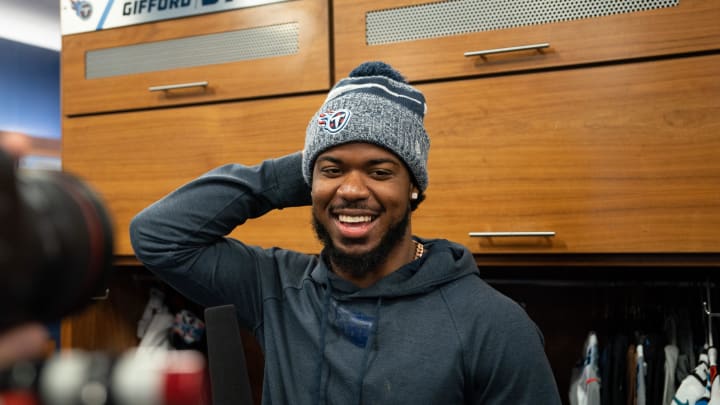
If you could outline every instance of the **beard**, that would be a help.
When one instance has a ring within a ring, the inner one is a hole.
[[[377,270],[380,266],[387,258],[390,253],[403,239],[409,226],[410,218],[410,211],[409,206],[403,217],[397,222],[391,225],[376,247],[366,253],[358,255],[349,254],[343,251],[335,245],[327,229],[320,222],[314,212],[312,220],[314,229],[318,238],[324,247],[323,253],[330,259],[331,263],[350,275],[354,278],[363,278]],[[346,240],[348,244],[357,243],[362,243],[362,241],[354,241]]]

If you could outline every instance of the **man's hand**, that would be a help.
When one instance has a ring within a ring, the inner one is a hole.
[[[7,132],[1,133],[0,131],[0,149],[2,149],[12,157],[17,160],[18,159],[29,152],[31,147],[31,141],[27,136],[12,132]]]
[[[0,333],[0,370],[7,367],[18,361],[39,358],[46,354],[49,340],[47,329],[43,325],[36,323],[28,323]]]

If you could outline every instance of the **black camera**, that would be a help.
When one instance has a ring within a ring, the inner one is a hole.
[[[112,266],[113,244],[113,233],[111,219],[99,197],[83,181],[66,172],[23,169],[16,169],[15,160],[0,150],[0,333],[12,326],[29,321],[53,321],[84,308],[93,296],[104,293],[106,279]]]
[[[31,321],[53,321],[84,308],[94,296],[104,294],[106,280],[112,266],[113,244],[113,230],[111,220],[100,199],[91,188],[78,178],[66,172],[16,169],[15,161],[0,149],[0,334],[15,325]],[[98,352],[68,350],[45,359],[21,360],[0,371],[0,403],[56,405],[80,404],[89,405],[130,405],[159,404],[172,405],[205,404],[207,397],[205,359],[198,351],[141,350],[127,350],[119,356]]]

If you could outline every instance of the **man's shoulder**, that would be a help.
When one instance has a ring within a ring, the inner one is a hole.
[[[443,288],[447,299],[453,301],[458,301],[462,303],[466,303],[470,302],[481,305],[500,304],[507,303],[508,300],[512,301],[505,295],[499,291],[482,278],[477,272],[458,279],[446,284]]]
[[[442,292],[449,308],[456,316],[461,317],[469,321],[473,320],[493,323],[513,320],[526,319],[527,315],[521,305],[489,284],[477,274],[473,274],[454,281],[442,287]]]
[[[312,272],[315,270],[319,263],[318,256],[281,248],[273,247],[274,248],[264,249],[264,253],[272,262],[272,266],[266,265],[273,268],[264,268],[262,272],[267,276],[277,278],[282,287],[295,287],[300,288],[306,280],[311,279]]]

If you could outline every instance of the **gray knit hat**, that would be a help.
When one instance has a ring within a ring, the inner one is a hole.
[[[364,142],[374,144],[385,148],[396,154],[407,166],[420,190],[424,191],[428,185],[427,162],[430,141],[424,127],[423,121],[426,110],[425,98],[421,92],[408,84],[401,74],[385,63],[379,62],[366,62],[353,70],[348,77],[339,81],[331,90],[321,108],[312,118],[307,128],[302,166],[304,180],[311,185],[314,162],[320,154],[331,147],[354,142]]]

